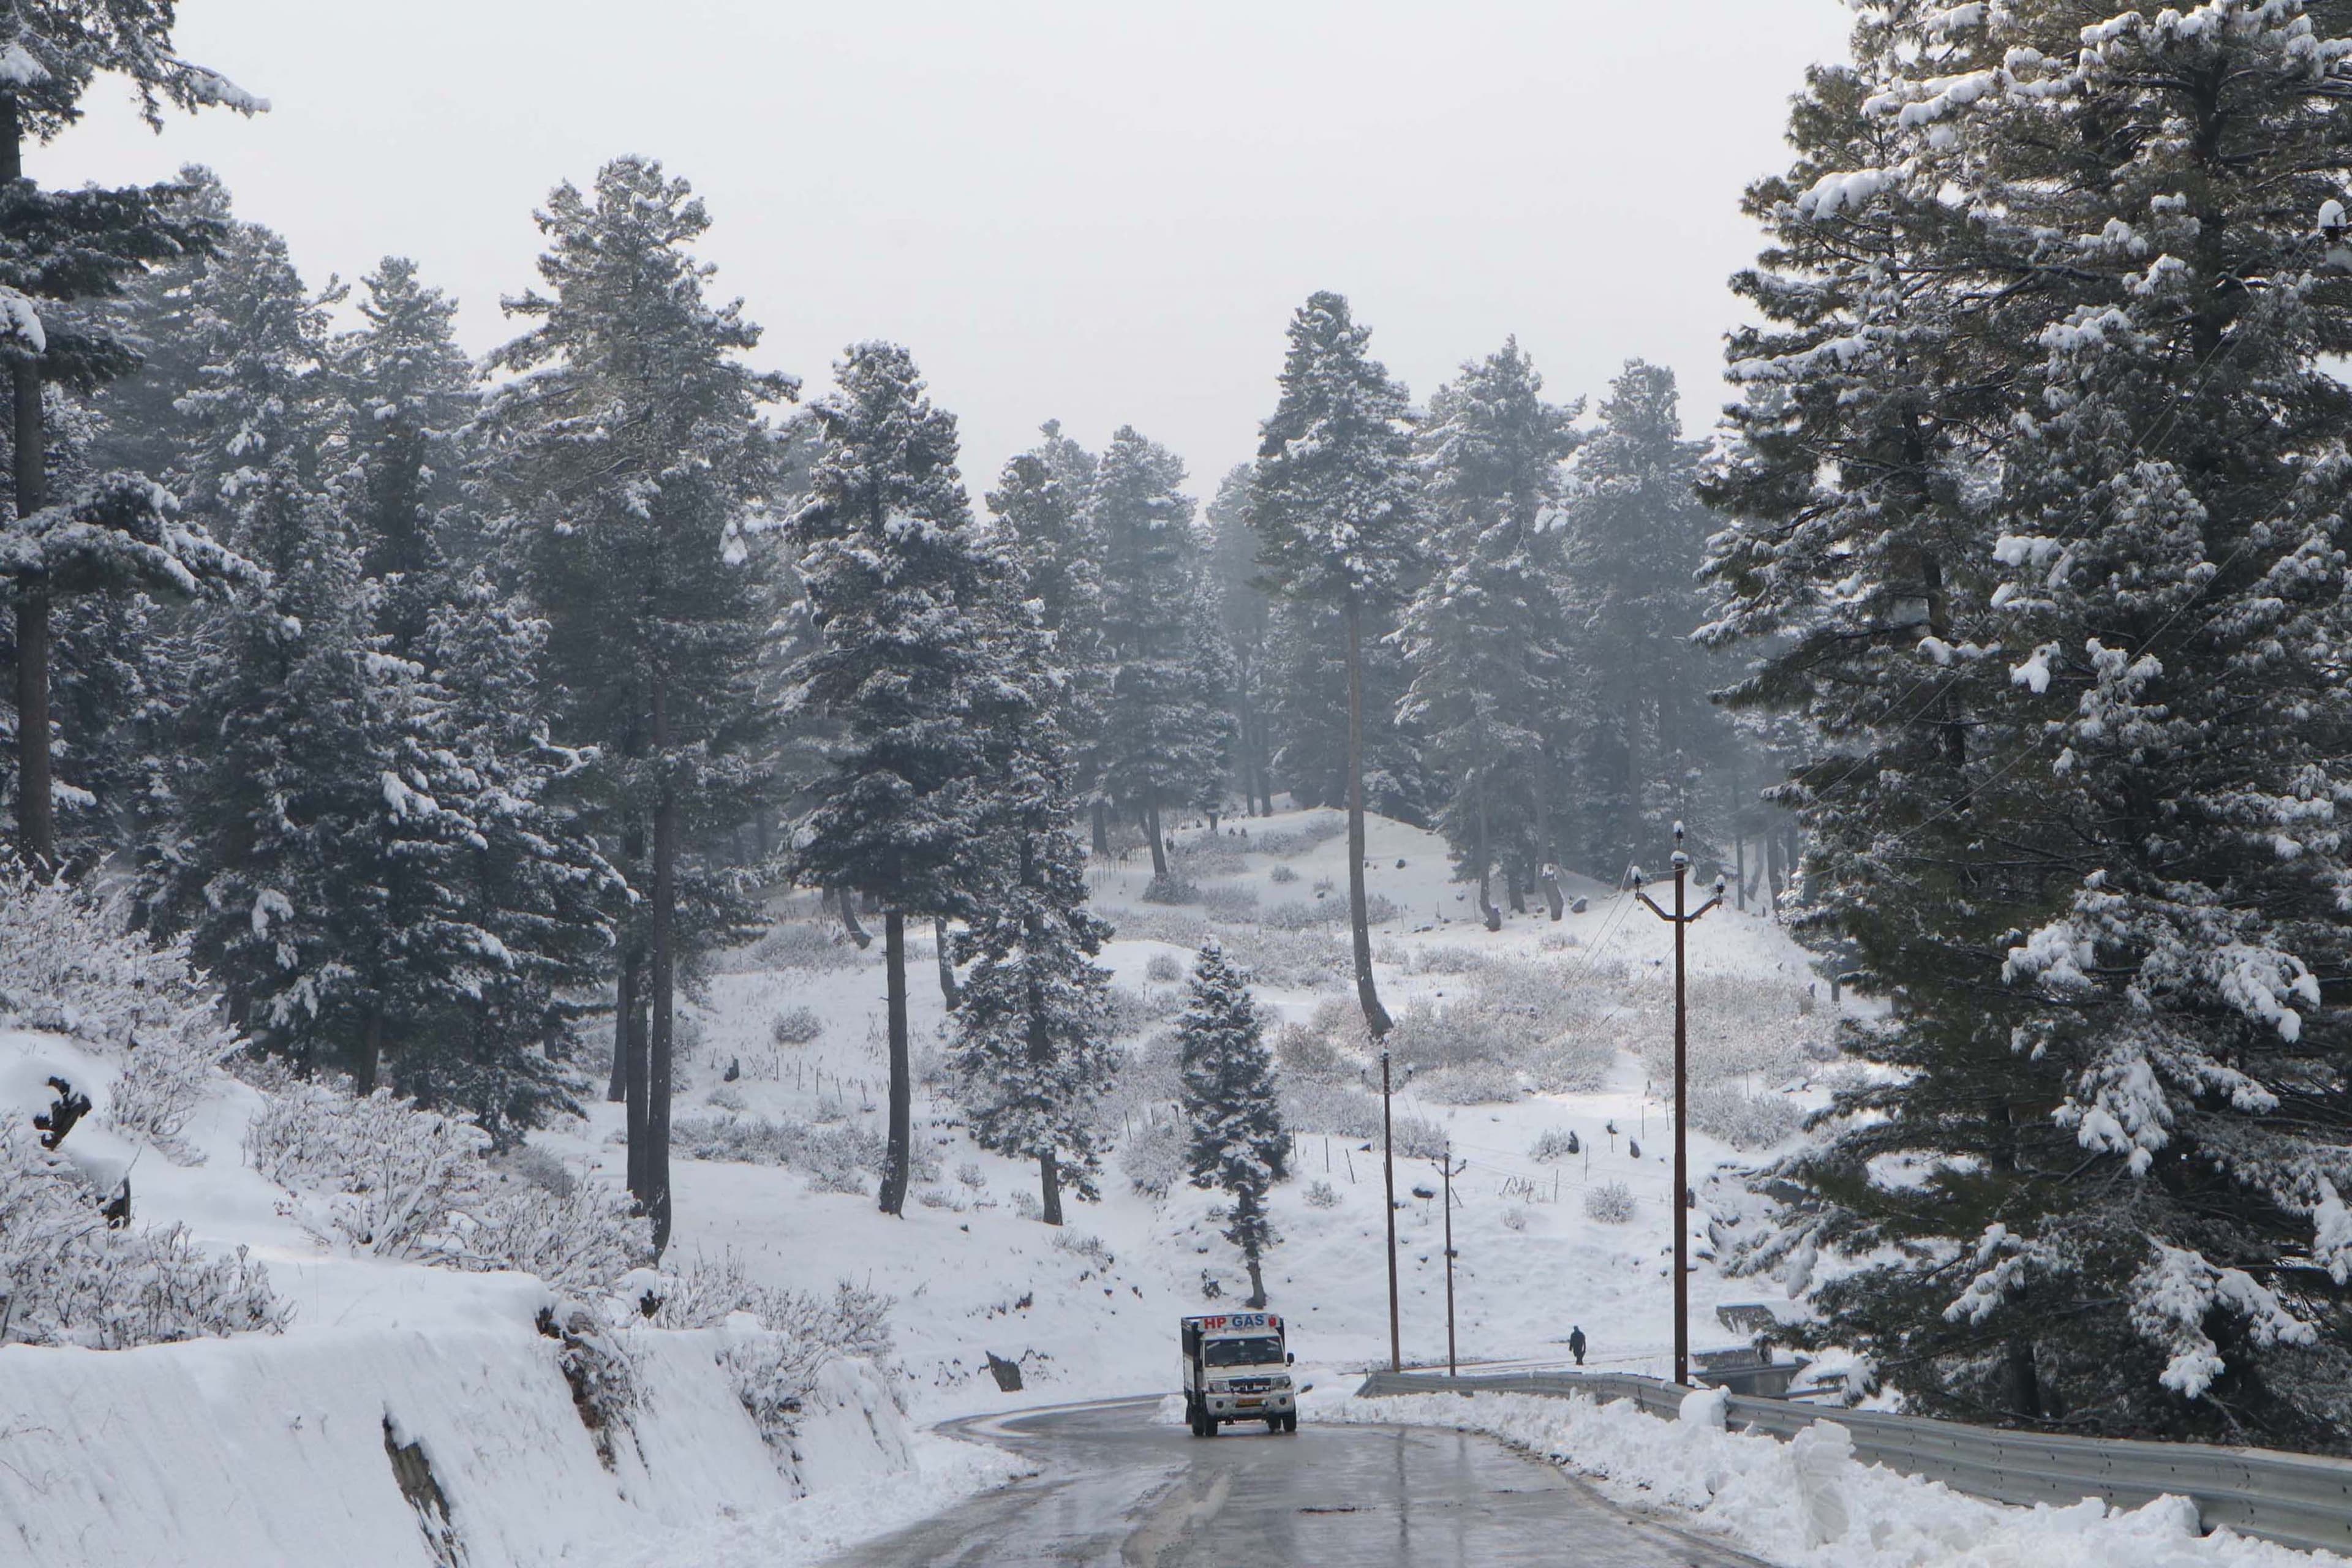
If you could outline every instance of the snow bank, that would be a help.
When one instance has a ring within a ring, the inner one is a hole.
[[[850,1491],[916,1467],[916,1442],[895,1402],[865,1363],[835,1362],[820,1373],[792,1455],[778,1455],[761,1440],[719,1359],[727,1331],[647,1331],[621,1336],[637,1393],[611,1435],[609,1469],[558,1363],[561,1344],[515,1320],[470,1331],[326,1330],[112,1352],[0,1347],[0,1384],[9,1394],[0,1430],[0,1536],[36,1561],[87,1565],[334,1561],[341,1567],[432,1565],[426,1526],[446,1524],[472,1568],[617,1559],[718,1520],[754,1520],[783,1509],[804,1491]],[[404,1493],[392,1450],[416,1447],[440,1501],[415,1502],[416,1477]],[[541,1297],[534,1281],[515,1276],[510,1303],[520,1313]]]
[[[1596,1405],[1591,1399],[1482,1393],[1478,1395],[1425,1394],[1332,1402],[1307,1409],[1310,1419],[1360,1423],[1434,1425],[1490,1435],[1600,1481],[1602,1491],[1622,1503],[1669,1505],[1690,1513],[1694,1524],[1787,1568],[2326,1568],[2347,1561],[2328,1552],[2306,1553],[2221,1531],[2201,1539],[2194,1503],[2170,1496],[2128,1510],[2089,1499],[2070,1507],[2011,1507],[1963,1496],[1942,1485],[1853,1461],[1843,1427],[1818,1422],[1794,1443],[1726,1431],[1686,1404],[1684,1422],[1662,1421],[1622,1402]]]

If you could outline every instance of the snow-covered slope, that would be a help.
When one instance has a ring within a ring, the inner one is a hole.
[[[1451,1107],[1404,1086],[1396,1114],[1433,1122],[1469,1166],[1454,1184],[1458,1348],[1464,1357],[1563,1359],[1571,1325],[1584,1328],[1593,1364],[1656,1372],[1671,1351],[1669,1089],[1651,1081],[1633,1044],[1664,1037],[1671,933],[1629,899],[1591,883],[1568,889],[1589,906],[1555,925],[1538,910],[1486,933],[1450,878],[1442,840],[1406,825],[1373,820],[1371,889],[1395,910],[1374,937],[1383,994],[1393,1012],[1446,1005],[1473,984],[1466,959],[1517,961],[1596,1000],[1591,1028],[1605,1067],[1594,1088]],[[869,1194],[814,1190],[805,1169],[681,1158],[675,1172],[679,1249],[733,1253],[755,1279],[809,1290],[845,1279],[896,1296],[895,1329],[922,1415],[1007,1407],[1028,1399],[1159,1391],[1173,1379],[1173,1319],[1242,1288],[1236,1260],[1210,1216],[1214,1195],[1181,1185],[1163,1202],[1135,1191],[1116,1155],[1106,1163],[1102,1203],[1074,1205],[1060,1233],[1024,1215],[1034,1171],[972,1147],[938,1083],[918,1092],[917,1142],[934,1166],[901,1220],[880,1217]],[[881,1134],[885,1076],[881,953],[821,945],[813,899],[788,905],[786,934],[728,966],[697,1013],[677,1111],[681,1120],[772,1121]],[[1335,814],[1299,813],[1226,826],[1200,881],[1209,905],[1147,906],[1148,856],[1093,868],[1097,904],[1122,931],[1106,956],[1148,1020],[1129,1048],[1172,1026],[1181,982],[1166,978],[1202,931],[1219,931],[1245,963],[1260,949],[1285,960],[1258,997],[1270,1019],[1301,1023],[1353,991],[1340,972],[1297,984],[1300,944],[1344,953],[1343,924],[1267,937],[1257,913],[1345,899],[1346,850],[1336,836],[1277,857],[1250,848],[1272,835],[1307,839]],[[1301,1136],[1295,1173],[1272,1200],[1282,1239],[1267,1267],[1274,1308],[1291,1314],[1301,1359],[1328,1368],[1385,1360],[1388,1346],[1379,1156],[1363,1137]],[[1743,1030],[1785,1037],[1810,974],[1804,956],[1770,921],[1725,908],[1692,931],[1693,974],[1717,986],[1694,1033],[1694,1051],[1736,1047]],[[1442,1229],[1433,1163],[1399,1158],[1403,1345],[1409,1360],[1443,1362],[1445,1352]],[[1713,1267],[1704,1180],[1692,1294],[1696,1345],[1739,1342],[1714,1316],[1717,1303],[1759,1300],[1761,1281],[1725,1279]],[[910,963],[919,1069],[936,1058],[944,1011],[926,942]],[[548,1143],[619,1166],[617,1107],[596,1107],[592,1126]],[[1623,1183],[1634,1217],[1621,1225],[1587,1217],[1588,1188]],[[1754,1092],[1803,1105],[1822,1095],[1797,1078],[1748,1077]],[[1691,1141],[1695,1175],[1747,1156],[1701,1133]],[[1023,1365],[1025,1392],[1002,1394],[984,1370],[990,1353]],[[1538,1137],[1574,1131],[1581,1153],[1547,1163],[1530,1154]],[[1165,1102],[1125,1106],[1125,1126],[1171,1114]],[[814,1040],[780,1045],[777,1020],[801,1008],[813,1015],[784,1032]],[[1179,836],[1197,850],[1204,827]]]
[[[789,1563],[842,1536],[859,1536],[1003,1473],[992,1455],[914,1434],[876,1369],[854,1360],[826,1365],[801,1415],[795,1453],[780,1457],[761,1439],[721,1362],[730,1330],[616,1333],[633,1390],[617,1428],[592,1429],[559,1361],[565,1347],[539,1326],[552,1294],[527,1274],[457,1272],[331,1252],[295,1223],[284,1192],[245,1166],[240,1143],[261,1097],[222,1075],[184,1135],[196,1164],[175,1163],[106,1125],[112,1063],[58,1035],[0,1030],[0,1104],[13,1119],[47,1103],[53,1075],[91,1093],[94,1106],[59,1151],[109,1183],[130,1173],[137,1224],[183,1223],[208,1251],[248,1247],[293,1315],[286,1331],[110,1351],[0,1344],[0,1560],[106,1566],[331,1562],[402,1568],[434,1563],[436,1536],[454,1540],[469,1565],[654,1562],[682,1540],[705,1542],[715,1562],[730,1538],[760,1542],[762,1562]]]

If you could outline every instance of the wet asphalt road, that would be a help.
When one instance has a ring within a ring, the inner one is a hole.
[[[955,1424],[949,1431],[1004,1445],[1037,1466],[1040,1473],[847,1554],[836,1568],[1004,1568],[1029,1563],[1113,1568],[1207,1568],[1245,1563],[1311,1568],[1760,1568],[1753,1560],[1619,1510],[1581,1482],[1482,1437],[1423,1428],[1305,1426],[1293,1436],[1246,1427],[1205,1441],[1151,1421],[1158,1401],[1144,1400]]]

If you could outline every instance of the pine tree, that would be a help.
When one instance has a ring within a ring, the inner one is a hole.
[[[1211,535],[1206,558],[1209,590],[1230,673],[1227,689],[1235,777],[1248,815],[1271,815],[1271,713],[1275,699],[1273,605],[1257,581],[1257,541],[1250,521],[1251,468],[1244,463],[1227,472],[1206,512]]]
[[[1162,809],[1190,805],[1223,784],[1224,738],[1215,639],[1202,645],[1203,585],[1191,498],[1180,493],[1183,467],[1172,452],[1122,426],[1099,461],[1089,511],[1102,551],[1102,625],[1110,676],[1097,749],[1098,788],[1117,806],[1138,816],[1150,842],[1155,878],[1170,877]]]
[[[1213,938],[1199,952],[1188,986],[1188,1005],[1179,1026],[1181,1103],[1187,1128],[1187,1169],[1195,1186],[1220,1188],[1232,1202],[1224,1237],[1241,1252],[1252,1285],[1247,1306],[1260,1310],[1267,1303],[1261,1266],[1265,1254],[1278,1240],[1266,1205],[1271,1187],[1286,1174],[1287,1136],[1281,1122],[1273,1060],[1255,1014],[1245,974],[1231,963]]]
[[[422,638],[448,568],[444,542],[445,515],[456,505],[459,459],[454,437],[474,409],[473,365],[454,341],[455,300],[421,282],[413,261],[394,256],[361,281],[365,293],[358,306],[366,326],[334,343],[334,367],[350,416],[343,445],[350,468],[338,481],[362,530],[366,575],[381,584],[382,628],[400,653],[413,652]]]
[[[1016,559],[999,564],[992,637],[1005,673],[993,710],[985,714],[993,764],[982,844],[987,857],[961,951],[971,965],[959,1008],[950,1065],[975,1140],[986,1149],[1038,1162],[1044,1223],[1060,1226],[1066,1181],[1082,1199],[1094,1200],[1101,1145],[1095,1111],[1120,1064],[1112,1029],[1108,973],[1094,962],[1111,929],[1087,909],[1084,853],[1071,828],[1070,756],[1056,721],[1066,673],[1057,666],[1058,647],[1040,612],[1043,601],[1016,593],[1028,580]]]
[[[986,501],[992,514],[1016,540],[1029,590],[1054,640],[1054,661],[1066,672],[1056,700],[1056,721],[1071,753],[1072,788],[1091,797],[1101,769],[1097,752],[1108,691],[1108,655],[1105,641],[1101,540],[1089,504],[1097,461],[1062,432],[1058,421],[1046,422],[1038,447],[1010,458]],[[1096,850],[1108,854],[1107,820],[1097,799],[1095,814]]]
[[[817,639],[794,668],[794,710],[830,720],[840,731],[796,833],[791,868],[805,884],[871,893],[884,907],[890,1064],[889,1154],[879,1199],[884,1214],[901,1213],[909,1173],[912,1086],[904,960],[907,917],[970,919],[992,758],[985,717],[1007,683],[990,639],[988,605],[995,569],[972,521],[958,467],[955,416],[933,405],[909,353],[894,344],[853,345],[836,372],[836,388],[809,410],[825,439],[807,498],[790,524]]]
[[[1277,410],[1265,422],[1253,494],[1267,581],[1286,597],[1336,608],[1347,679],[1347,800],[1354,962],[1360,1004],[1374,1037],[1385,1036],[1391,1021],[1378,996],[1372,971],[1365,882],[1365,646],[1368,616],[1391,607],[1410,592],[1420,549],[1406,393],[1367,352],[1370,331],[1354,323],[1345,298],[1318,291],[1292,318]]]
[[[1491,931],[1502,923],[1490,895],[1491,873],[1499,862],[1508,867],[1514,900],[1524,883],[1540,879],[1559,919],[1547,735],[1566,698],[1568,653],[1559,628],[1559,542],[1553,527],[1561,462],[1575,447],[1574,409],[1544,403],[1541,379],[1513,340],[1434,395],[1419,437],[1437,565],[1402,618],[1402,641],[1414,677],[1402,712],[1426,734],[1448,782],[1439,818],[1461,873],[1476,883],[1481,915]]]
[[[1730,834],[1702,812],[1708,776],[1725,767],[1736,740],[1707,703],[1706,656],[1688,640],[1707,610],[1706,595],[1694,583],[1714,522],[1694,490],[1706,444],[1682,440],[1673,371],[1636,360],[1627,363],[1601,408],[1601,424],[1577,454],[1561,522],[1566,537],[1566,621],[1573,647],[1570,703],[1562,747],[1573,755],[1582,864],[1595,875],[1614,875],[1646,845],[1663,844],[1674,822],[1687,822],[1699,846],[1727,846]]]
[[[0,99],[0,346],[10,365],[13,410],[10,447],[15,508],[13,535],[0,551],[12,584],[19,843],[29,863],[51,865],[56,854],[49,678],[53,604],[58,593],[175,588],[224,567],[209,541],[163,524],[153,505],[125,507],[130,483],[110,485],[115,504],[73,497],[55,514],[48,476],[47,387],[61,384],[86,393],[136,363],[125,345],[101,326],[80,331],[69,319],[45,324],[34,300],[62,302],[118,295],[127,276],[204,242],[204,235],[165,217],[165,188],[43,192],[24,174],[23,149],[26,137],[45,144],[81,117],[80,100],[100,73],[129,80],[148,122],[160,130],[162,108],[224,105],[249,114],[268,107],[217,74],[179,58],[172,44],[173,13],[166,0],[69,0],[37,5],[16,0],[0,14],[0,47],[6,64]],[[54,582],[49,561],[62,534],[82,582],[77,589]],[[118,518],[133,531],[120,542],[101,537]]]
[[[1787,1258],[1800,1286],[1818,1271],[1816,1337],[1863,1350],[1923,1410],[2088,1432],[2338,1447],[2346,1413],[2345,1281],[2352,1277],[2342,1100],[2345,847],[2331,821],[2347,794],[2344,476],[2352,395],[2321,364],[2352,344],[2352,291],[2340,233],[2351,155],[2333,105],[2352,83],[2343,13],[2289,3],[2120,16],[2086,29],[2079,6],[2043,0],[1976,11],[1891,7],[1863,16],[1851,68],[1818,72],[1792,122],[1799,164],[1749,194],[1776,245],[1739,284],[1770,323],[1734,339],[1740,445],[1710,494],[1731,516],[1709,564],[1724,603],[1709,636],[1759,658],[1740,700],[1803,716],[1815,748],[1787,790],[1811,834],[1805,921],[1857,946],[1869,984],[1905,1005],[1867,1043],[1898,1074],[1842,1096],[1824,1140],[1779,1173],[1799,1192],[1756,1260]]]
[[[616,995],[616,1050],[624,1057],[630,1141],[630,1190],[652,1221],[657,1250],[671,1232],[668,1141],[676,987],[681,954],[744,929],[721,889],[695,888],[684,845],[698,822],[741,823],[766,785],[754,756],[767,716],[755,677],[768,616],[741,531],[772,483],[772,439],[761,408],[793,395],[791,379],[751,371],[739,359],[760,337],[737,303],[713,306],[704,293],[710,268],[689,253],[709,221],[688,184],[634,156],[605,164],[591,192],[560,184],[537,220],[551,247],[538,264],[546,287],[507,302],[537,326],[493,354],[492,364],[515,375],[488,400],[480,462],[483,500],[511,544],[535,608],[548,625],[544,656],[563,740],[598,745],[607,802],[605,847],[643,894],[643,921],[624,932]]]

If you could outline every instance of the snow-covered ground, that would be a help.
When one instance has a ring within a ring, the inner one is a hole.
[[[880,1217],[869,1194],[812,1190],[808,1173],[787,1166],[680,1159],[675,1167],[678,1249],[733,1253],[756,1279],[809,1290],[845,1279],[897,1297],[894,1322],[919,1415],[934,1418],[1055,1399],[1159,1391],[1174,1381],[1174,1318],[1205,1309],[1207,1280],[1230,1302],[1244,1288],[1237,1259],[1209,1216],[1215,1196],[1179,1184],[1163,1202],[1135,1190],[1117,1152],[1105,1163],[1100,1203],[1070,1205],[1061,1232],[1027,1216],[1034,1169],[978,1150],[963,1133],[943,1084],[929,1083],[916,1100],[917,1142],[937,1168],[898,1221]],[[1583,1327],[1592,1366],[1660,1372],[1672,1348],[1670,1093],[1633,1053],[1611,1050],[1596,1087],[1463,1106],[1437,1103],[1405,1083],[1395,1113],[1435,1124],[1469,1167],[1454,1184],[1458,1347],[1464,1358],[1564,1359],[1570,1327]],[[883,1131],[886,1067],[881,950],[823,947],[818,969],[782,961],[810,952],[820,931],[813,899],[787,906],[789,939],[736,957],[695,1010],[676,1115]],[[1671,1002],[1671,931],[1627,897],[1584,881],[1567,889],[1589,907],[1553,924],[1538,906],[1488,934],[1451,875],[1441,838],[1378,818],[1370,831],[1370,889],[1397,910],[1374,934],[1383,998],[1393,1013],[1445,1005],[1475,983],[1466,960],[1515,962],[1596,999],[1591,1033],[1605,1046],[1641,1020],[1662,1038]],[[1266,929],[1240,907],[1345,903],[1345,838],[1276,857],[1248,848],[1269,836],[1330,833],[1338,814],[1308,812],[1227,825],[1216,840],[1224,872],[1197,879],[1212,907],[1145,905],[1149,855],[1094,867],[1094,899],[1122,932],[1105,957],[1148,1019],[1128,1045],[1139,1060],[1152,1037],[1172,1029],[1183,986],[1168,966],[1188,964],[1196,931],[1215,930],[1247,963]],[[1272,1204],[1282,1238],[1266,1268],[1273,1309],[1289,1314],[1301,1363],[1354,1370],[1387,1357],[1378,1143],[1309,1131]],[[1809,973],[1804,956],[1770,921],[1726,907],[1692,930],[1692,973],[1772,1013],[1770,1035],[1788,1035]],[[1408,1360],[1443,1363],[1445,1353],[1443,1224],[1433,1161],[1399,1158],[1402,1340]],[[1256,992],[1269,1027],[1352,1005],[1342,923],[1276,937],[1287,981]],[[1719,1273],[1706,1233],[1710,1205],[1737,1218],[1727,1189],[1717,1202],[1705,1177],[1720,1164],[1759,1156],[1695,1134],[1693,1343],[1738,1344],[1713,1310],[1778,1288]],[[946,1016],[927,938],[909,962],[918,1070],[938,1058]],[[588,1126],[538,1141],[620,1171],[619,1108],[596,1106]],[[1630,1190],[1633,1219],[1616,1225],[1587,1217],[1587,1188],[1614,1182]],[[1756,1092],[1813,1102],[1823,1091],[1805,1072],[1747,1080]],[[807,1044],[779,1045],[778,1016],[805,1007],[820,1028]],[[990,1352],[1024,1366],[1024,1391],[1001,1394],[984,1369]],[[1545,1162],[1529,1152],[1538,1139],[1574,1131],[1581,1152]],[[1332,971],[1305,984],[1294,961],[1302,947],[1326,952]],[[1695,1027],[1694,1052],[1717,1047],[1704,1031],[1733,1034],[1719,1005]],[[1123,1107],[1127,1127],[1172,1113],[1164,1102]],[[1207,834],[1197,825],[1177,836],[1191,849]]]
[[[2202,1538],[2194,1504],[2170,1496],[2128,1510],[2089,1499],[2071,1507],[2009,1507],[1960,1495],[1941,1485],[1855,1462],[1842,1427],[1820,1423],[1792,1442],[1727,1431],[1702,1407],[1674,1422],[1642,1414],[1629,1403],[1490,1394],[1318,1401],[1307,1412],[1309,1420],[1431,1424],[1488,1434],[1597,1480],[1606,1494],[1630,1508],[1664,1510],[1783,1568],[2323,1568],[2347,1560],[2326,1552],[2304,1552],[2219,1531]],[[1706,1405],[1706,1395],[1693,1395],[1685,1405]]]

